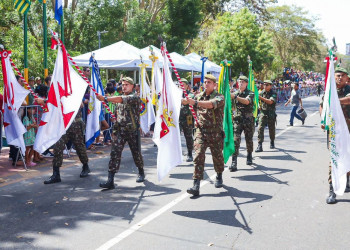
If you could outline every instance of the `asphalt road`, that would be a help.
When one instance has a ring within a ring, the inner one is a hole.
[[[326,148],[326,134],[320,129],[318,109],[319,97],[308,97],[303,102],[309,117],[303,127],[300,121],[295,121],[295,126],[286,128],[289,119],[290,107],[278,106],[278,117],[276,149],[270,150],[267,128],[265,134],[264,153],[253,153],[254,163],[251,167],[246,165],[245,141],[243,138],[238,163],[239,172],[231,173],[226,169],[224,173],[224,187],[219,189],[214,187],[215,173],[209,151],[206,158],[205,177],[206,181],[202,181],[201,194],[200,198],[192,199],[185,190],[192,185],[193,164],[186,163],[173,169],[168,177],[159,184],[156,174],[156,149],[150,139],[141,146],[146,168],[146,182],[139,184],[135,182],[137,171],[128,148],[124,152],[120,171],[115,178],[117,186],[115,190],[103,191],[98,187],[98,182],[106,180],[109,156],[105,155],[90,161],[91,176],[83,179],[79,178],[81,164],[63,168],[61,172],[62,183],[44,186],[43,180],[49,176],[46,172],[39,176],[0,187],[0,249],[182,249],[349,249],[350,232],[347,228],[350,218],[349,208],[350,194],[346,194],[334,205],[327,205],[325,201],[328,191],[328,164],[329,154]]]

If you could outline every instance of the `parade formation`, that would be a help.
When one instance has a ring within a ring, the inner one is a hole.
[[[304,104],[305,98],[318,96],[320,128],[324,131],[329,161],[329,194],[324,204],[335,204],[344,193],[350,191],[350,79],[348,71],[336,57],[337,47],[333,39],[333,45],[327,52],[325,72],[320,73],[295,70],[285,65],[282,74],[272,76],[254,67],[254,56],[248,55],[239,74],[233,68],[235,61],[230,61],[226,58],[215,59],[216,64],[203,55],[192,54],[192,61],[177,53],[169,53],[166,39],[159,36],[159,48],[152,45],[141,50],[127,43],[118,43],[127,56],[102,52],[104,48],[72,58],[64,40],[62,1],[56,0],[55,18],[62,29],[59,33],[51,30],[51,44],[46,46],[45,51],[50,46],[56,55],[52,75],[47,69],[47,50],[44,61],[44,82],[39,78],[29,77],[25,62],[23,73],[12,60],[20,55],[12,51],[11,44],[1,45],[0,52],[2,70],[1,117],[1,134],[9,148],[9,157],[14,166],[31,170],[43,162],[44,157],[52,156],[52,175],[43,181],[45,188],[59,187],[67,181],[61,177],[65,154],[76,153],[80,161],[76,165],[81,166],[80,181],[90,180],[97,164],[88,161],[96,147],[110,147],[110,154],[101,156],[107,176],[106,180],[93,186],[104,192],[118,194],[117,184],[124,178],[125,166],[130,169],[137,167],[136,183],[151,191],[155,184],[149,185],[148,158],[154,159],[159,184],[168,182],[175,168],[187,165],[186,174],[192,174],[192,183],[189,188],[180,191],[192,198],[205,199],[205,190],[200,188],[208,182],[207,170],[212,166],[215,173],[214,188],[217,193],[234,188],[234,182],[224,182],[224,174],[236,178],[237,172],[247,167],[256,170],[256,158],[265,161],[264,154],[282,149],[285,142],[277,137],[277,124],[282,120],[277,114],[277,110],[292,105],[286,130],[307,125],[309,118]],[[31,2],[16,0],[13,5],[26,19]],[[131,152],[133,163],[126,166],[123,162],[130,161],[121,155],[127,150]],[[145,155],[145,146],[157,149],[157,154]],[[212,164],[208,164],[208,154],[212,159]],[[319,168],[328,168],[325,163]],[[246,166],[242,165],[242,156]],[[300,148],[294,152],[302,152]],[[233,195],[232,200],[237,203]]]

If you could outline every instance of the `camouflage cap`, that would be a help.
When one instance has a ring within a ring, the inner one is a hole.
[[[267,84],[265,83],[272,85],[272,82],[269,80],[264,80],[264,84]]]
[[[345,74],[349,75],[348,71],[344,68],[340,67],[336,67],[335,69],[335,73],[340,73],[338,72],[347,73]]]
[[[121,81],[125,81],[133,85],[134,85],[134,82],[132,78],[130,77],[125,77],[121,79],[123,80]]]
[[[238,80],[242,80],[248,82],[248,78],[246,76],[242,75],[240,76],[239,76]]]
[[[181,77],[181,82],[187,84],[188,85],[190,83],[186,80],[188,79],[182,78]]]
[[[208,79],[214,82],[215,83],[216,83],[216,79],[217,80],[215,76],[211,74],[207,74],[203,77],[206,79]]]

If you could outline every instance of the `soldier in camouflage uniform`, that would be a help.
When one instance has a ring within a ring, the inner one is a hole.
[[[60,140],[55,143],[54,148],[53,170],[53,174],[48,180],[44,181],[44,184],[51,184],[61,182],[60,174],[60,170],[59,170],[62,165],[63,161],[63,151],[65,148],[66,144],[70,139],[74,143],[78,156],[83,166],[80,174],[80,178],[87,177],[90,172],[86,150],[83,132],[85,129],[85,125],[82,119],[82,109],[80,109],[71,125],[66,132],[60,139]],[[41,98],[36,98],[35,101],[40,105],[44,105],[47,101]]]
[[[182,130],[184,134],[186,140],[186,144],[188,152],[186,161],[188,162],[192,162],[193,160],[192,152],[193,150],[193,142],[194,144],[193,137],[193,133],[194,123],[193,116],[188,104],[185,105],[186,100],[184,98],[182,101],[182,106],[180,112],[179,121],[180,127]],[[181,80],[184,84],[187,93],[189,97],[190,98],[194,98],[194,95],[190,92],[190,88],[189,84],[187,80],[183,78]],[[183,94],[183,98],[185,97]]]
[[[134,87],[134,81],[129,77],[122,78],[122,85],[123,93],[121,96],[105,97],[102,96],[96,97],[101,101],[116,103],[117,120],[114,125],[113,132],[116,138],[112,143],[111,156],[109,163],[108,179],[106,183],[100,183],[100,187],[107,189],[111,189],[115,188],[114,183],[114,174],[119,171],[121,159],[121,156],[125,143],[128,142],[134,161],[139,173],[136,182],[143,182],[145,177],[144,170],[144,165],[140,147],[140,136],[139,132],[140,116],[140,111],[141,101],[138,95],[133,91]]]
[[[337,87],[337,91],[340,102],[342,109],[348,128],[348,129],[350,133],[350,87],[347,83],[348,78],[348,74],[347,70],[343,68],[337,67],[335,70],[335,78]],[[329,175],[328,179],[329,185],[330,192],[329,190],[329,195],[326,200],[327,205],[328,204],[333,204],[337,202],[336,197],[332,184],[332,171],[331,162],[329,162]],[[350,192],[350,179],[349,175],[350,173],[349,171],[347,178],[347,182],[345,192]],[[324,95],[320,103],[320,114],[322,114],[323,103]],[[324,125],[320,126],[324,129]]]
[[[214,168],[217,173],[215,184],[216,189],[223,186],[222,173],[224,170],[223,147],[224,141],[223,120],[224,108],[224,97],[215,90],[217,86],[216,79],[213,75],[205,75],[205,80],[203,85],[205,90],[193,99],[191,98],[186,101],[185,104],[193,105],[196,110],[199,124],[196,130],[194,147],[196,154],[194,161],[194,172],[193,176],[194,182],[194,186],[186,191],[194,196],[199,196],[200,182],[203,178],[205,159],[205,150],[209,147],[211,151],[213,160]]]
[[[264,80],[264,89],[259,93],[260,107],[259,123],[258,132],[258,146],[255,152],[263,152],[262,144],[264,140],[264,129],[267,124],[269,129],[270,143],[270,148],[273,149],[275,148],[274,142],[275,138],[276,110],[276,101],[277,97],[276,93],[272,89],[272,82],[269,80]]]
[[[247,152],[247,165],[251,165],[252,163],[253,140],[253,136],[255,129],[253,112],[254,102],[254,93],[247,89],[248,82],[248,78],[244,76],[240,76],[238,79],[239,89],[235,92],[231,94],[232,102],[235,109],[235,114],[233,118],[234,140],[235,148],[235,152],[232,156],[232,163],[229,169],[232,172],[237,171],[237,157],[239,153],[239,149],[241,141],[241,135],[244,130]]]

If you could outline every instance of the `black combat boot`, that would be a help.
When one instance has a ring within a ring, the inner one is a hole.
[[[275,146],[274,141],[271,141],[270,144],[270,149],[275,149]]]
[[[330,187],[329,196],[326,200],[326,203],[329,204],[335,204],[337,202],[336,197],[336,193],[335,195],[334,190],[332,184],[330,184]]]
[[[91,172],[89,168],[88,164],[84,164],[82,168],[82,170],[80,174],[81,179],[82,178],[87,177],[90,172]]]
[[[222,173],[217,173],[215,184],[216,189],[217,188],[221,188],[223,185]]]
[[[188,150],[187,159],[186,157],[186,162],[192,162],[193,161],[192,150]]]
[[[229,166],[229,171],[232,172],[236,172],[237,170],[237,156],[232,155],[232,162],[230,168]]]
[[[144,169],[143,168],[139,168],[139,173],[137,178],[136,181],[138,183],[144,182],[145,178]]]
[[[192,194],[194,196],[199,196],[200,184],[200,180],[198,179],[194,179],[194,183],[192,188],[187,189],[187,193]]]
[[[61,182],[59,167],[53,167],[53,175],[46,181],[44,181],[44,184],[51,184]]]
[[[263,152],[262,143],[259,143],[257,149],[256,148],[255,152]]]
[[[115,188],[114,181],[114,177],[115,173],[113,172],[108,172],[108,179],[106,183],[101,183],[98,185],[102,188],[107,189],[113,189]]]
[[[347,176],[347,184],[346,185],[345,192],[348,192],[346,193],[350,192],[350,176]]]
[[[252,153],[248,153],[247,155],[247,159],[246,164],[248,165],[252,165],[253,164]]]

